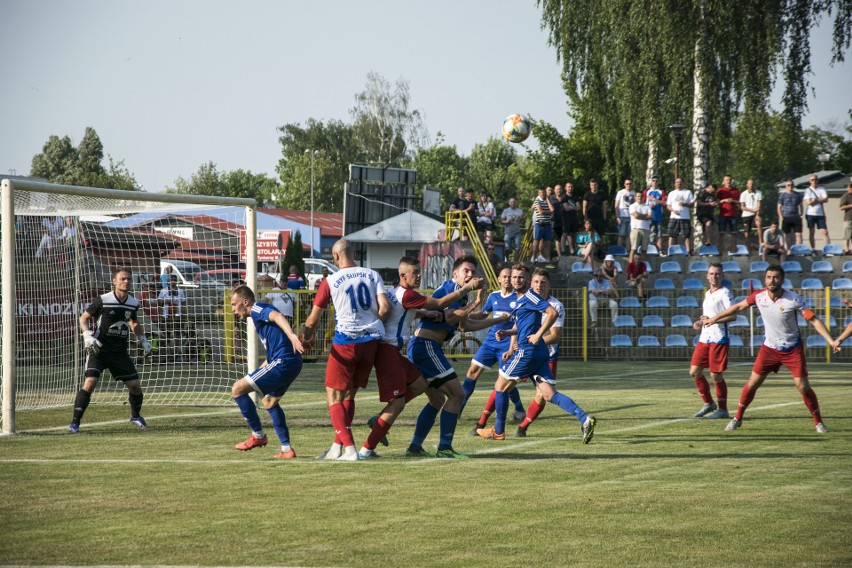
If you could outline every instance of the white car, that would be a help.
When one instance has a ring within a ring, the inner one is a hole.
[[[323,259],[318,259],[304,258],[305,272],[305,276],[307,280],[306,284],[308,289],[317,289],[323,277],[322,269],[327,267],[329,274],[338,271],[338,268],[330,262]]]

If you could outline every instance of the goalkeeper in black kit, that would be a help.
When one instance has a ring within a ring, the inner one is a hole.
[[[113,291],[97,297],[84,311],[79,320],[87,355],[85,365],[85,382],[75,397],[73,418],[68,433],[79,433],[80,422],[103,371],[108,368],[114,380],[123,382],[128,389],[131,414],[130,422],[140,430],[148,427],[140,413],[143,400],[143,394],[136,368],[128,353],[128,339],[131,331],[135,334],[147,357],[153,349],[145,336],[141,324],[137,321],[138,300],[129,293],[133,276],[129,269],[121,268],[113,272]]]

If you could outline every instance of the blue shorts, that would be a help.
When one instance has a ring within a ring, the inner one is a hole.
[[[508,379],[517,382],[526,377],[543,380],[551,384],[556,383],[548,362],[548,350],[542,342],[533,348],[528,345],[515,352],[508,362],[502,363],[500,367],[500,375]]]
[[[738,231],[737,224],[738,226],[738,217],[734,216],[722,216],[720,215],[718,220],[719,228],[719,233],[737,233]]]
[[[502,354],[508,349],[510,342],[499,343],[492,343],[485,341],[480,347],[472,359],[473,363],[479,366],[487,369],[491,369],[495,363],[502,361]]]
[[[631,228],[630,217],[620,217],[620,224],[618,224],[618,228],[617,235],[620,236],[625,237],[629,236]]]
[[[543,225],[536,224],[534,227],[534,240],[552,241],[553,232],[552,225]]]
[[[457,376],[453,367],[444,354],[442,347],[438,342],[431,339],[427,339],[414,336],[409,342],[407,349],[407,354],[409,359],[422,374],[428,382],[438,379],[451,379]]]
[[[300,373],[302,366],[302,357],[292,357],[294,358],[278,359],[270,362],[265,366],[259,368],[247,375],[246,379],[256,392],[262,395],[269,395],[275,397],[283,396]]]
[[[822,230],[826,230],[826,217],[822,216],[806,215],[806,220],[808,228],[812,230],[815,227]]]

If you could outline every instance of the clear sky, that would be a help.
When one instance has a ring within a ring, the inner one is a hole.
[[[503,117],[514,112],[528,113],[552,123],[564,132],[570,128],[554,50],[548,47],[534,0],[329,1],[111,0],[0,0],[2,83],[0,94],[0,174],[25,175],[50,135],[69,136],[77,146],[87,125],[98,131],[106,153],[125,164],[147,191],[161,191],[180,175],[188,179],[202,164],[212,160],[221,171],[242,169],[274,176],[280,153],[277,128],[287,123],[304,123],[308,118],[348,120],[355,93],[364,89],[367,73],[373,70],[392,82],[401,77],[409,80],[412,106],[422,110],[432,139],[438,130],[463,154],[499,131]],[[814,34],[811,86],[816,90],[804,125],[844,122],[852,101],[852,63],[829,67],[830,42]]]

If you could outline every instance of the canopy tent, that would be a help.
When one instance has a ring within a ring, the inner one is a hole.
[[[439,233],[445,230],[444,224],[420,213],[412,211],[408,211],[343,237],[351,242],[376,243],[392,244],[397,243],[431,243],[440,240]]]

